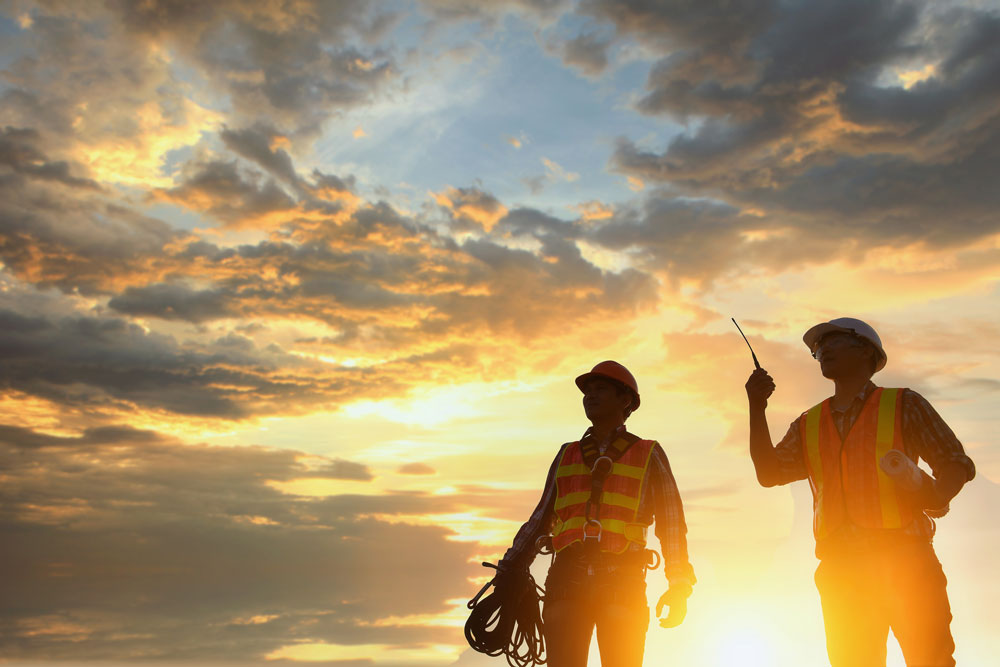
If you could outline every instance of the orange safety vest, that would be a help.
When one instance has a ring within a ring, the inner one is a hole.
[[[600,524],[600,551],[622,554],[632,544],[645,548],[648,523],[637,522],[638,509],[655,440],[638,440],[628,447],[613,465],[603,484],[599,505],[591,505],[591,517],[598,517]],[[557,521],[552,533],[553,547],[557,553],[576,541],[583,541],[585,533],[591,538],[596,537],[596,525],[586,526],[586,505],[591,493],[591,470],[584,462],[580,442],[566,445],[556,472],[556,495],[554,506]]]
[[[831,416],[830,398],[806,411],[800,420],[800,432],[814,504],[814,535],[819,541],[833,534],[846,523],[865,529],[899,529],[910,523],[916,515],[909,498],[880,467],[879,461],[891,449],[904,450],[902,438],[902,388],[877,388],[868,398],[857,420],[842,440]]]

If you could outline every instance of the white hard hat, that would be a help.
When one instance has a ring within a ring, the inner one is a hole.
[[[874,329],[866,323],[858,319],[845,317],[834,319],[830,321],[813,326],[804,334],[803,339],[810,351],[814,351],[817,344],[824,335],[833,332],[845,332],[854,334],[872,343],[878,351],[879,357],[876,363],[875,372],[879,371],[886,365],[887,357],[880,338]]]

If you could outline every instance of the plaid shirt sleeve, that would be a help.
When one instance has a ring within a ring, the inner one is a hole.
[[[655,523],[654,531],[661,544],[665,575],[672,585],[685,581],[692,585],[696,582],[694,571],[689,561],[686,536],[687,530],[681,498],[666,455],[659,443],[653,446],[648,474],[648,486]]]
[[[907,389],[902,394],[903,403],[902,410],[904,442],[908,449],[912,448],[911,454],[915,454],[926,461],[936,476],[941,468],[956,462],[966,469],[968,480],[975,478],[976,471],[974,463],[966,454],[962,445],[953,432],[924,397],[914,391]]]
[[[506,552],[503,558],[504,563],[521,567],[529,567],[536,554],[535,545],[537,538],[548,533],[554,517],[554,505],[556,493],[555,475],[563,452],[569,443],[563,445],[553,460],[547,475],[542,495],[530,517],[521,527],[515,535],[512,545]]]
[[[786,484],[807,478],[808,474],[805,461],[800,431],[801,415],[791,423],[784,437],[775,447],[774,451],[779,464],[778,470],[779,484]]]

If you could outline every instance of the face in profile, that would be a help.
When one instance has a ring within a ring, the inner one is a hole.
[[[631,404],[631,396],[611,380],[599,378],[591,378],[583,384],[583,406],[587,417],[591,422],[600,421],[624,421],[626,411]]]
[[[859,369],[870,370],[872,355],[875,351],[864,340],[852,334],[845,332],[834,332],[823,336],[814,348],[813,355],[819,362],[823,376],[829,379],[855,374]]]

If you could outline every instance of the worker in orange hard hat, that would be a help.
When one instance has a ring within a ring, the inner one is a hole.
[[[768,487],[808,478],[813,494],[816,555],[820,562],[814,577],[822,604],[829,659],[833,667],[885,666],[887,634],[891,627],[909,667],[946,667],[955,665],[950,611],[945,576],[931,544],[934,528],[933,516],[942,516],[949,502],[975,474],[975,466],[952,431],[924,398],[913,390],[877,387],[870,378],[887,364],[887,356],[880,337],[870,325],[854,318],[839,318],[812,326],[802,338],[820,365],[821,374],[834,382],[834,394],[796,418],[779,444],[773,447],[765,415],[766,401],[776,388],[772,378],[764,369],[754,370],[746,384],[750,417],[750,452],[760,484]],[[933,470],[933,478],[916,466],[922,458]]]
[[[641,404],[636,378],[616,361],[603,361],[575,380],[583,395],[583,409],[591,425],[579,440],[562,445],[550,467],[542,496],[529,520],[521,527],[499,568],[527,568],[539,550],[556,554],[546,580],[543,615],[549,667],[584,667],[587,662],[592,633],[595,629],[604,666],[641,667],[649,615],[645,592],[645,570],[657,567],[662,558],[647,547],[647,529],[654,521],[669,588],[657,603],[657,617],[669,606],[669,613],[659,624],[671,628],[683,622],[695,577],[687,556],[686,530],[681,499],[665,452],[657,442],[641,438],[626,431],[625,420]]]

